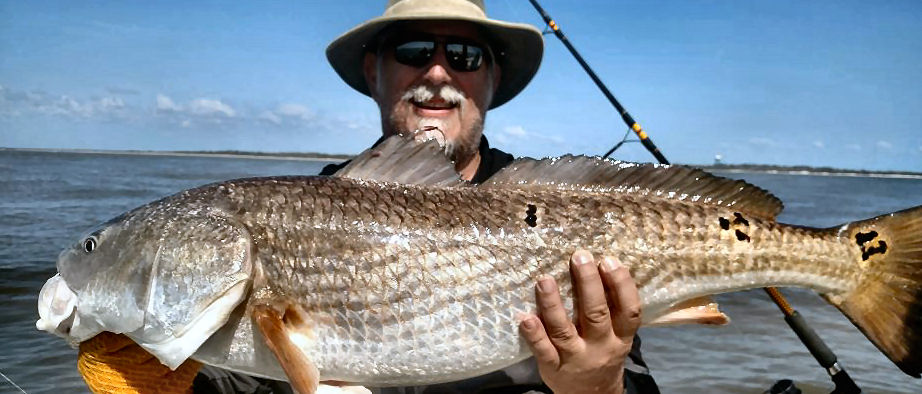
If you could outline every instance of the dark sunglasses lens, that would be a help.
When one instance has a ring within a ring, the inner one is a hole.
[[[474,71],[480,68],[483,62],[483,49],[477,46],[465,44],[450,43],[446,45],[446,55],[449,65],[456,70],[461,71]]]
[[[435,50],[435,42],[412,41],[395,46],[395,59],[399,62],[406,65],[418,67],[425,65],[433,57]]]

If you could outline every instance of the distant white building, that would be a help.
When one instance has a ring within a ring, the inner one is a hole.
[[[723,158],[721,154],[716,154],[714,158],[714,165],[720,165],[722,164],[722,160]]]

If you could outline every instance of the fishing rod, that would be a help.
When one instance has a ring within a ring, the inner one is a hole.
[[[8,377],[4,373],[0,372],[0,376],[1,376],[8,382],[22,393],[25,394],[29,394]]]
[[[546,24],[557,37],[562,42],[591,78],[606,97],[619,113],[629,128],[635,132],[644,146],[657,160],[660,164],[669,164],[669,162],[652,141],[649,136],[618,101],[569,41],[555,22],[537,2],[536,0],[529,0],[543,18]],[[622,144],[620,143],[607,152],[603,157],[607,158]]]
[[[827,372],[836,386],[831,394],[846,394],[859,393],[862,391],[851,378],[849,374],[838,364],[836,355],[832,351],[808,324],[800,314],[790,306],[777,288],[769,287],[764,289],[784,314],[784,319],[818,362]]]
[[[787,301],[777,289],[773,287],[763,288],[782,311],[785,316],[785,320],[808,350],[831,377],[836,387],[831,394],[846,394],[861,393],[860,389],[846,372],[837,362],[837,358],[834,354],[796,310],[792,309]],[[618,101],[570,42],[557,24],[543,8],[538,4],[537,0],[529,0],[534,7],[544,20],[547,26],[565,46],[587,73],[593,81],[619,113],[628,127],[636,133],[644,146],[661,164],[670,164],[664,156],[641,127]],[[606,153],[603,157],[607,158],[626,141],[622,140]]]

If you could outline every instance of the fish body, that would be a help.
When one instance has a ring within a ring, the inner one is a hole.
[[[644,218],[650,203],[637,198],[609,199],[602,193],[527,193],[520,190],[465,188],[430,189],[396,184],[373,184],[338,178],[250,179],[220,186],[241,201],[266,201],[267,195],[311,196],[300,204],[285,200],[265,211],[249,212],[240,219],[252,234],[260,234],[254,243],[254,258],[264,271],[254,296],[260,304],[289,305],[285,310],[310,326],[304,334],[307,352],[326,378],[364,383],[369,371],[376,371],[371,383],[417,384],[420,371],[439,381],[454,380],[503,367],[531,355],[520,339],[515,316],[534,311],[534,282],[542,273],[555,277],[565,293],[571,293],[567,260],[577,247],[612,256],[630,268],[637,282],[648,323],[666,312],[671,305],[697,296],[770,285],[807,286],[828,294],[846,294],[857,284],[857,271],[845,263],[851,252],[843,239],[754,219],[749,224],[751,242],[741,241],[720,227],[718,217],[732,217],[734,212],[679,203],[660,204],[657,217]],[[533,227],[526,221],[528,206],[534,206],[537,224]],[[381,212],[379,205],[414,208]],[[308,211],[293,210],[292,206],[309,207]]]
[[[570,167],[605,166],[593,158],[522,162],[481,187],[429,178],[415,185],[397,176],[367,176],[359,166],[377,161],[360,159],[347,176],[252,178],[222,182],[189,190],[133,210],[101,226],[59,257],[59,274],[43,290],[39,327],[80,342],[103,330],[126,334],[173,368],[188,358],[254,375],[285,379],[287,374],[263,339],[270,336],[254,319],[254,310],[270,310],[278,316],[280,331],[315,366],[321,378],[377,386],[426,384],[463,379],[499,369],[531,355],[518,333],[518,315],[534,312],[534,282],[541,274],[555,277],[571,310],[572,292],[567,260],[577,248],[613,257],[631,270],[643,303],[645,324],[654,323],[684,301],[705,295],[766,286],[811,287],[844,312],[906,372],[918,374],[918,318],[893,307],[904,323],[900,328],[882,327],[865,298],[898,286],[911,289],[904,309],[918,306],[922,208],[829,229],[813,229],[774,222],[781,203],[759,188],[683,170],[705,179],[665,180],[679,177],[675,169],[648,166],[625,179],[603,180],[593,175],[572,176]],[[624,174],[639,166],[607,163],[610,168],[596,171]],[[393,142],[401,156],[409,148]]]

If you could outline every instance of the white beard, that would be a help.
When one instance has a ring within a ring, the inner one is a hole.
[[[471,157],[478,149],[483,126],[482,119],[470,126],[470,130],[462,130],[459,137],[455,139],[450,139],[442,132],[446,128],[444,120],[437,118],[420,118],[416,125],[416,130],[409,130],[417,140],[436,140],[442,148],[445,155],[455,162],[465,161]],[[457,105],[460,113],[464,113],[468,108],[463,92],[449,85],[444,85],[439,88],[427,85],[419,85],[409,88],[401,97],[401,101],[422,103],[437,97],[448,104]]]

